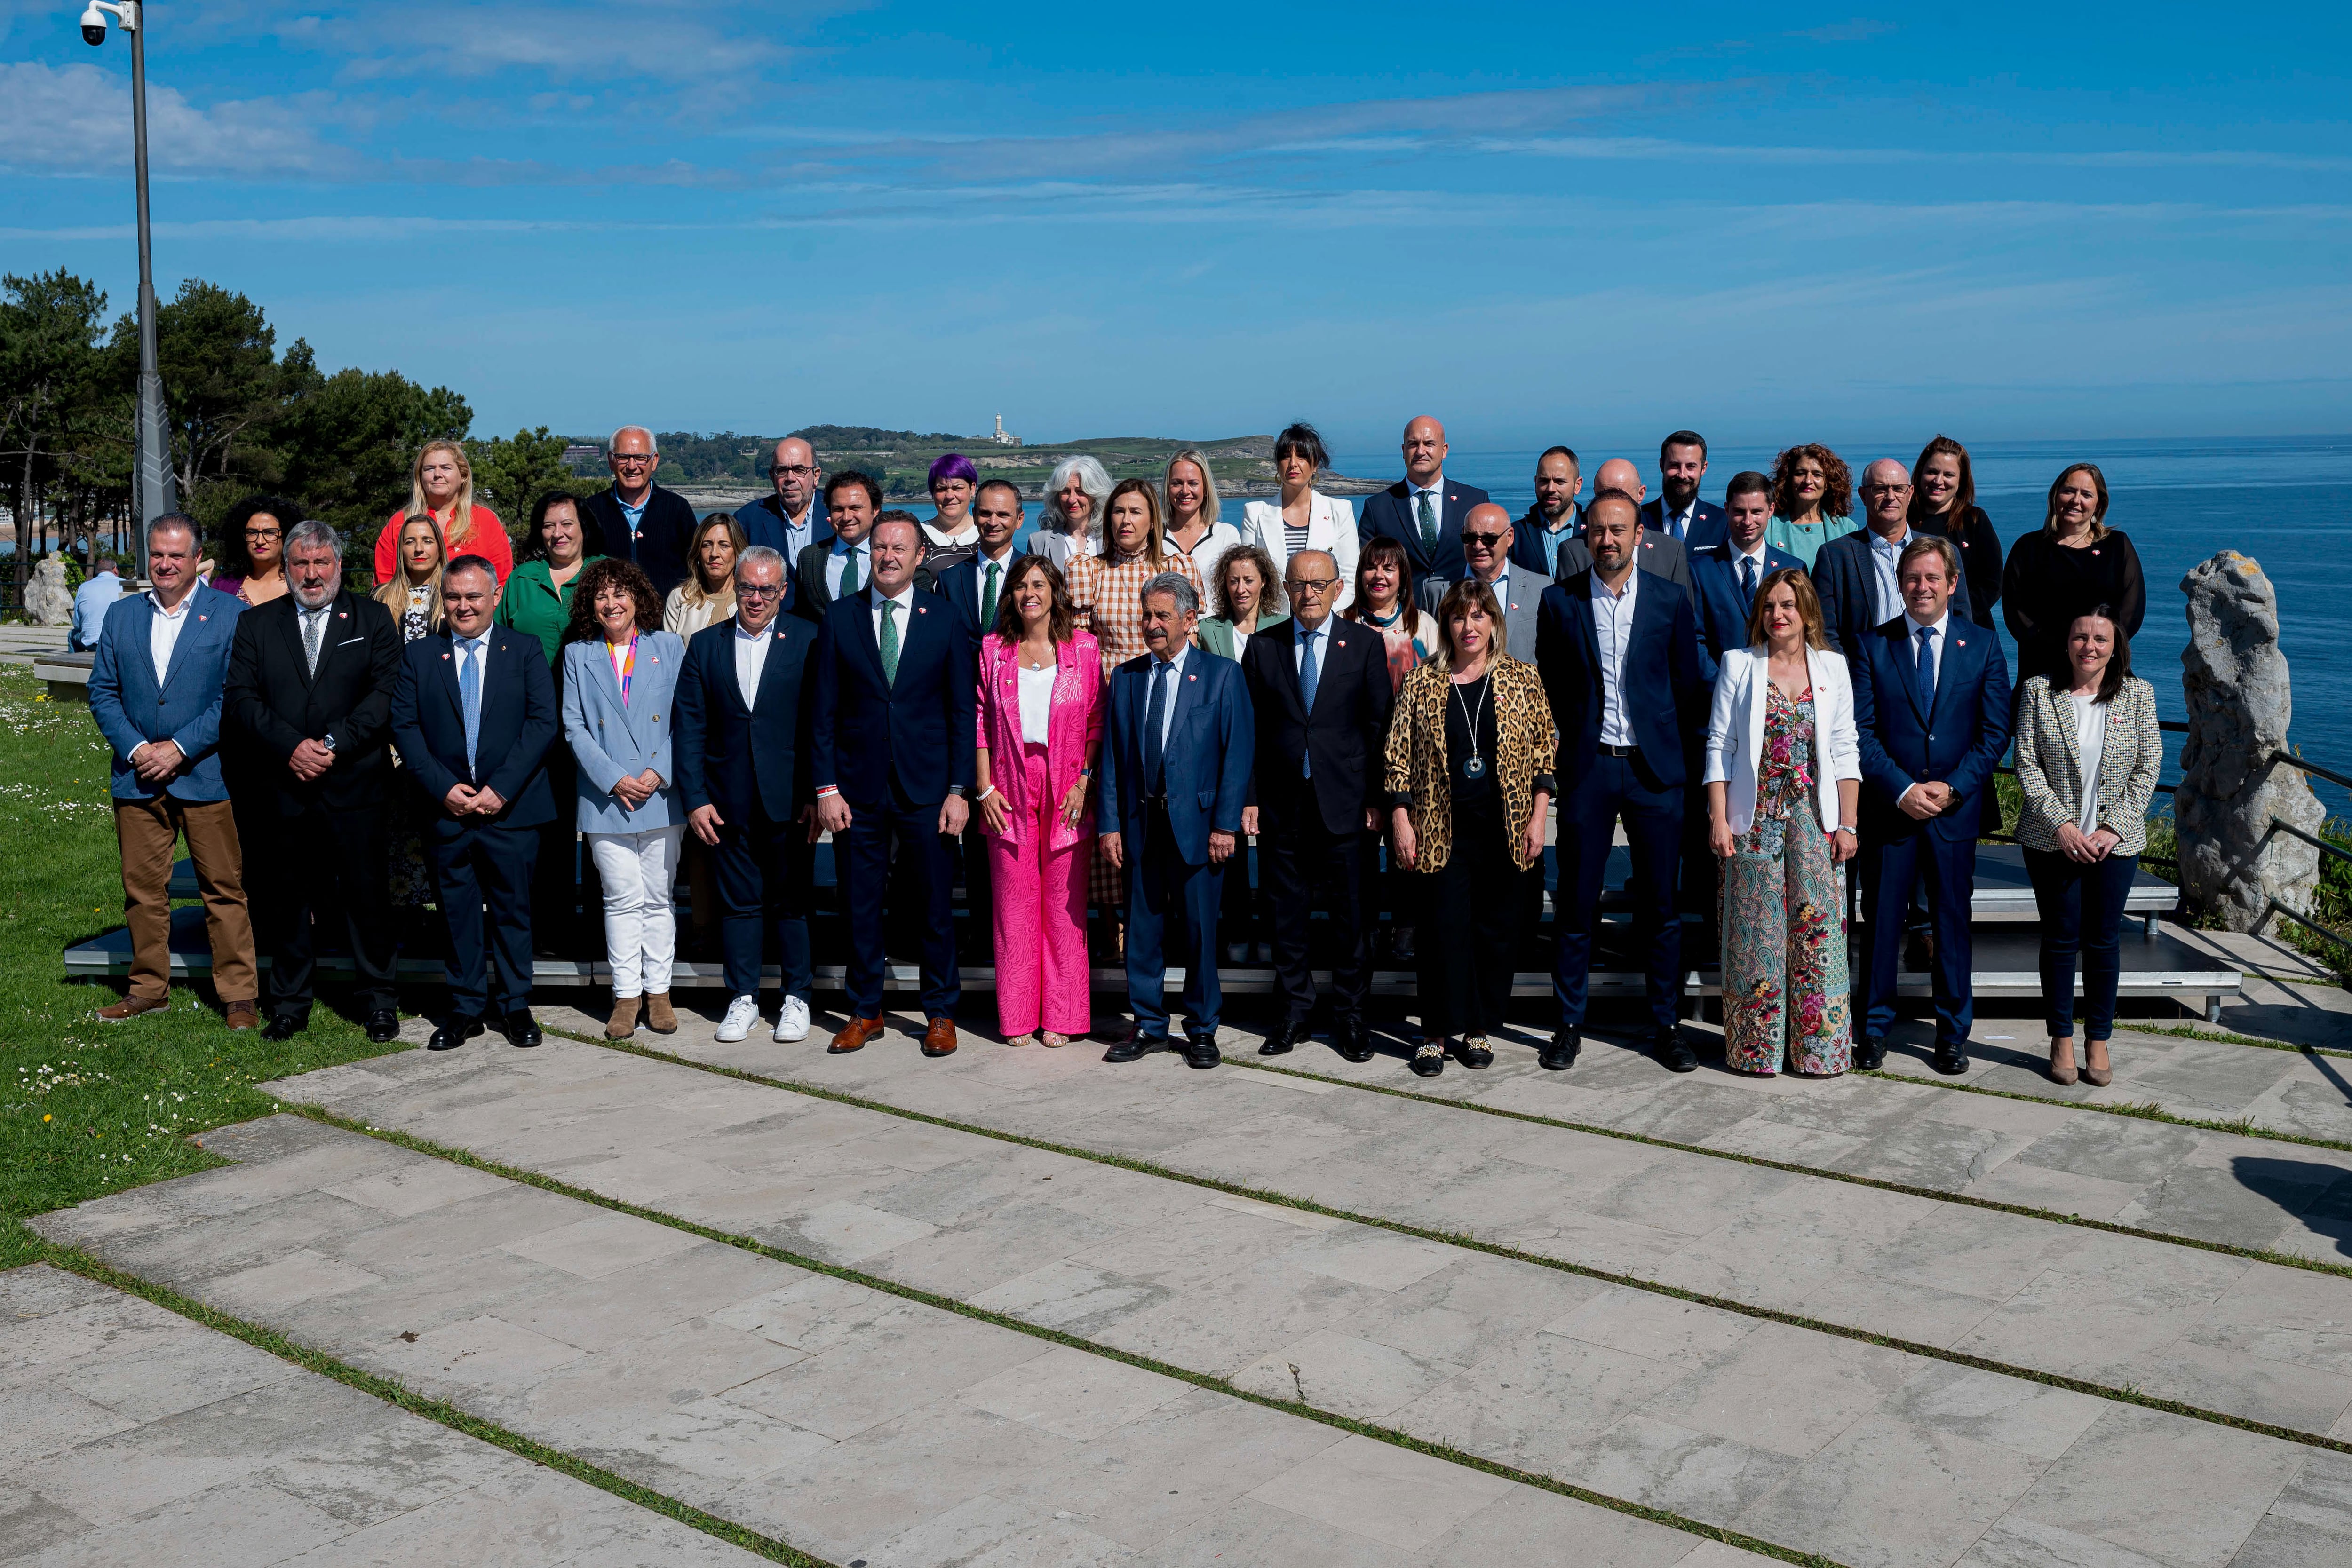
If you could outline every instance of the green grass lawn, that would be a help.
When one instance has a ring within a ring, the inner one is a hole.
[[[113,1025],[97,1022],[93,1010],[121,995],[121,984],[68,981],[62,967],[63,948],[121,924],[121,890],[107,786],[109,753],[83,706],[49,703],[27,669],[0,666],[0,1269],[32,1260],[40,1246],[21,1218],[139,1184],[187,1174],[219,1163],[187,1141],[190,1134],[270,1113],[273,1102],[253,1086],[288,1073],[402,1049],[371,1044],[356,1023],[321,1004],[305,1034],[280,1046],[225,1030],[209,988],[174,988],[171,1010]]]

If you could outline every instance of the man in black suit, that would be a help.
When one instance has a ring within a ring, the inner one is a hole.
[[[614,432],[606,457],[614,480],[611,487],[590,497],[584,507],[598,534],[588,542],[589,552],[630,560],[642,567],[662,597],[684,580],[689,569],[687,558],[697,523],[692,507],[683,497],[653,483],[659,458],[655,437],[646,427],[631,425]]]
[[[1013,542],[1024,517],[1019,488],[1006,479],[985,481],[974,497],[971,516],[980,537],[974,553],[937,573],[937,591],[955,604],[970,627],[975,643],[994,627],[1001,594],[1011,569],[1024,554]]]
[[[1433,574],[1450,580],[1460,579],[1465,571],[1460,540],[1464,520],[1472,507],[1488,502],[1488,493],[1473,486],[1447,482],[1442,469],[1449,449],[1443,425],[1432,416],[1414,417],[1405,427],[1402,447],[1407,477],[1368,497],[1358,525],[1361,540],[1388,537],[1402,544],[1414,580]]]
[[[302,521],[289,531],[283,549],[289,592],[238,617],[223,700],[228,779],[240,826],[259,951],[268,958],[268,988],[271,1015],[263,1038],[282,1041],[305,1029],[314,997],[313,905],[340,905],[369,1040],[384,1044],[397,1033],[394,987],[395,939],[389,917],[386,839],[389,718],[402,649],[401,636],[384,605],[342,588],[341,538],[326,524]]]
[[[723,966],[731,1002],[716,1037],[727,1044],[744,1040],[760,1017],[758,1000],[765,940],[772,931],[779,954],[782,998],[772,1038],[779,1042],[799,1041],[809,1033],[813,978],[807,915],[813,868],[808,691],[816,632],[805,620],[779,614],[787,587],[782,556],[770,546],[747,548],[735,567],[736,614],[698,633],[690,643],[675,701],[673,758],[690,829],[715,853],[717,887],[723,909]]]
[[[787,437],[775,444],[770,474],[774,492],[738,510],[735,516],[744,533],[747,548],[762,546],[775,549],[789,566],[808,545],[828,543],[833,534],[824,504],[817,495],[821,471],[810,444],[799,437]]]
[[[1645,538],[1672,540],[1692,550],[1721,544],[1727,535],[1727,520],[1723,509],[1698,498],[1699,485],[1707,468],[1707,447],[1703,435],[1683,429],[1665,437],[1660,451],[1661,498],[1645,503],[1641,516]]]
[[[1811,570],[1831,645],[1854,662],[1870,632],[1905,612],[1905,597],[1898,584],[1896,564],[1904,549],[1926,529],[1915,530],[1907,518],[1913,490],[1908,469],[1895,459],[1880,459],[1865,466],[1859,489],[1864,513],[1864,528],[1826,542],[1818,552]],[[1973,621],[1968,581],[1964,573],[1949,587],[1950,611],[1964,620]]]
[[[1673,539],[1661,539],[1643,528],[1638,538],[1635,559],[1640,570],[1676,584],[1696,600],[1696,588],[1685,546]],[[1605,461],[1595,474],[1595,506],[1604,497],[1612,495],[1635,504],[1638,515],[1646,490],[1631,461],[1618,458]],[[1587,507],[1585,532],[1561,544],[1557,553],[1556,580],[1564,581],[1591,570],[1595,561],[1589,539],[1591,507]]]
[[[1382,641],[1367,628],[1331,615],[1341,586],[1335,560],[1325,551],[1304,550],[1288,558],[1284,586],[1292,616],[1249,637],[1241,656],[1256,730],[1251,805],[1244,810],[1244,831],[1256,836],[1273,917],[1275,967],[1288,1006],[1286,1019],[1260,1047],[1260,1055],[1286,1054],[1305,1037],[1317,994],[1308,956],[1309,916],[1316,894],[1325,894],[1336,954],[1331,978],[1339,1049],[1349,1061],[1368,1061],[1372,1052],[1362,1014],[1370,974],[1369,935],[1363,922],[1360,883],[1367,834],[1378,831],[1385,793],[1384,758],[1394,693]]]
[[[1582,510],[1577,500],[1584,486],[1576,452],[1563,444],[1548,448],[1539,458],[1535,479],[1535,499],[1527,514],[1515,523],[1509,558],[1511,566],[1534,573],[1539,582],[1549,582],[1557,578],[1559,550],[1581,536]]]
[[[429,845],[449,945],[446,969],[451,1011],[427,1042],[430,1050],[452,1050],[482,1031],[485,1013],[494,1013],[502,1033],[518,1048],[541,1044],[541,1031],[528,1009],[532,977],[530,894],[541,826],[553,818],[556,809],[543,760],[561,727],[552,680],[537,638],[491,622],[500,592],[491,564],[478,556],[460,556],[445,570],[442,587],[445,630],[407,644],[392,703],[391,733],[407,771],[436,810]],[[498,994],[489,992],[493,963]]]
[[[863,588],[828,606],[816,641],[811,750],[817,821],[835,839],[836,872],[848,918],[851,950],[846,984],[849,1020],[828,1047],[835,1053],[855,1051],[881,1031],[885,959],[883,915],[893,844],[912,860],[922,888],[921,1003],[928,1020],[922,1054],[940,1058],[957,1049],[953,1013],[961,994],[952,925],[953,840],[964,832],[974,766],[976,662],[963,617],[937,595],[918,591],[916,576],[925,545],[920,526],[910,514],[883,513],[868,536],[874,572]]]

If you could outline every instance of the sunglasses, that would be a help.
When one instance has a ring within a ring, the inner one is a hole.
[[[1504,533],[1478,533],[1465,531],[1461,538],[1465,548],[1493,549],[1499,547],[1507,536]]]

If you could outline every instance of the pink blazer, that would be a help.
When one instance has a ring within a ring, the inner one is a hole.
[[[1017,644],[994,632],[984,636],[981,646],[977,711],[977,745],[992,753],[992,782],[1004,794],[1010,819],[1004,838],[1021,843],[1027,824],[1034,821],[1039,803],[1029,799],[1024,769],[1018,764],[1024,749],[1019,703]],[[1104,724],[1107,700],[1097,637],[1087,631],[1076,630],[1067,649],[1058,652],[1048,729],[1047,770],[1055,802],[1064,798],[1077,781],[1091,746],[1098,743]],[[1093,839],[1094,800],[1090,795],[1085,813],[1074,828],[1055,818],[1049,848],[1059,851]]]

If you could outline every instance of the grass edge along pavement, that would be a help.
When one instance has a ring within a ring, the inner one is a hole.
[[[627,1042],[589,1040],[565,1034],[576,1042],[1004,1143],[1546,1269],[1775,1323],[2315,1448],[2352,1455],[2352,1441],[2230,1414],[2123,1387],[2078,1379],[1527,1251],[1466,1235],[1366,1215],[1274,1190],[1176,1171],[1129,1156],[1099,1153],[868,1101],[845,1092],[791,1084],[740,1070],[702,1064]],[[804,1258],[757,1240],[417,1136],[295,1100],[281,1108],[290,1113],[783,1261],[1249,1399],[1344,1427],[1352,1419],[1241,1390],[1209,1374],[1194,1373],[858,1270]],[[1363,1433],[1454,1460],[1454,1451],[1391,1429],[1366,1425]],[[1546,1481],[1547,1489],[1641,1514],[1641,1505],[1572,1490],[1570,1483]],[[1514,1479],[1522,1473],[1473,1457],[1458,1460]],[[2200,1249],[2268,1262],[2247,1249],[2198,1243]],[[1985,1205],[2031,1218],[2089,1224],[2002,1205]],[[2322,1265],[2316,1271],[2352,1274],[2352,1270]],[[2158,1243],[2175,1239],[2122,1230]],[[1946,1195],[1895,1187],[1933,1200]]]

